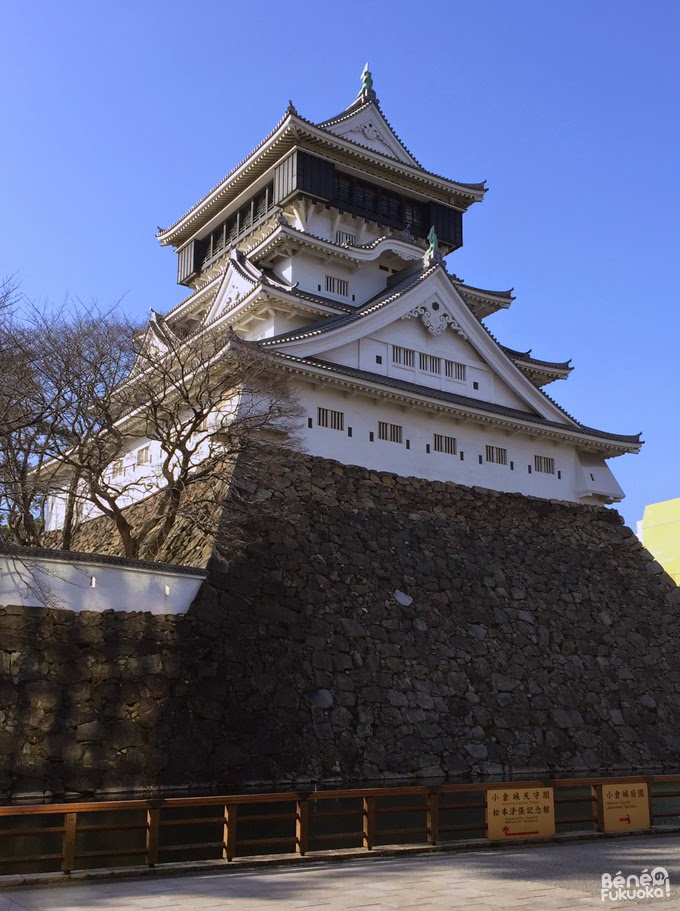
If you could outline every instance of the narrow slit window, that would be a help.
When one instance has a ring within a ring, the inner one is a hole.
[[[555,474],[555,462],[553,458],[538,455],[534,455],[534,471],[549,474]]]
[[[403,440],[403,429],[401,425],[392,424],[387,422],[379,422],[378,429],[378,435],[379,439],[395,443],[401,444]]]
[[[325,275],[325,288],[327,292],[340,296],[348,297],[349,292],[348,280],[338,278],[334,276]]]
[[[466,365],[448,360],[445,360],[445,378],[457,381],[466,381]]]
[[[419,357],[419,366],[421,371],[432,374],[437,375],[441,373],[441,358],[426,354],[420,352]]]
[[[486,448],[486,461],[492,463],[503,465],[507,465],[507,450],[504,448],[487,445]]]
[[[439,434],[434,434],[434,451],[451,455],[455,455],[457,451],[457,447],[456,438],[450,436]]]
[[[344,413],[326,408],[318,407],[317,422],[319,427],[342,431],[344,428]]]
[[[393,346],[392,351],[392,362],[396,365],[410,368],[414,368],[415,364],[415,351],[410,349],[405,348],[398,346]]]
[[[342,230],[338,230],[336,233],[336,243],[341,245],[344,244],[350,244],[355,245],[357,242],[357,235],[353,233]]]

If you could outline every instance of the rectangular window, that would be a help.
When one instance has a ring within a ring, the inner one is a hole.
[[[421,353],[419,355],[419,366],[421,371],[433,374],[441,374],[441,358]]]
[[[324,408],[319,407],[317,420],[318,426],[341,431],[344,429],[344,413]]]
[[[438,434],[434,434],[434,451],[454,455],[457,453],[456,438],[449,436]]]
[[[348,286],[348,281],[333,276],[325,275],[325,288],[327,292],[335,294],[339,296],[348,296],[349,291]]]
[[[136,458],[136,463],[139,467],[139,465],[147,464],[151,461],[150,452],[149,446],[144,446],[137,451]]]
[[[393,364],[405,367],[413,368],[415,365],[415,353],[413,350],[404,348],[399,346],[392,346],[392,356]]]
[[[112,477],[117,478],[123,474],[123,460],[115,460],[112,465]]]
[[[458,381],[465,381],[466,377],[466,366],[463,364],[447,360],[445,362],[445,374],[446,378]]]
[[[350,244],[355,245],[357,242],[357,235],[346,231],[338,230],[336,233],[336,244]]]
[[[507,449],[488,445],[486,447],[486,461],[502,465],[507,465]]]
[[[534,471],[551,474],[555,474],[555,463],[553,458],[536,455],[534,457]]]
[[[403,429],[401,425],[397,425],[385,422],[379,422],[379,428],[378,433],[379,439],[401,444],[403,437]]]

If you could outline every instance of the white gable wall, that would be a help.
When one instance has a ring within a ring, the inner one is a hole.
[[[414,159],[398,139],[375,104],[371,103],[357,113],[350,115],[345,119],[324,128],[330,132],[407,164],[416,164]]]
[[[418,317],[393,322],[370,336],[318,355],[321,359],[418,384],[534,413],[507,385],[501,378],[494,375],[472,346],[450,327],[439,335],[434,335],[426,330]],[[415,351],[414,366],[410,367],[394,363],[393,350],[394,345]],[[419,353],[427,354],[441,359],[440,374],[434,374],[420,369]],[[444,363],[445,359],[465,366],[465,380],[447,379]]]

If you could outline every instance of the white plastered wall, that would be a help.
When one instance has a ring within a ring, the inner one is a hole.
[[[552,499],[595,503],[607,498],[618,498],[621,492],[604,460],[594,457],[601,482],[597,491],[582,491],[580,458],[575,447],[548,438],[506,431],[492,426],[465,420],[457,420],[445,414],[414,407],[402,406],[381,398],[373,398],[350,391],[344,392],[326,385],[300,383],[299,392],[306,420],[302,438],[306,452],[346,463],[398,474],[483,487]],[[343,413],[343,431],[319,426],[318,419],[319,406]],[[380,421],[402,426],[402,443],[379,440]],[[456,455],[434,451],[434,434],[455,437]],[[491,463],[486,460],[486,445],[507,450],[507,465]],[[554,459],[555,474],[536,472],[534,461],[536,455]]]
[[[426,331],[418,317],[394,322],[372,335],[320,355],[322,359],[382,375],[394,377],[410,382],[491,402],[524,411],[529,410],[526,404],[499,377],[495,376],[469,343],[450,328],[438,336]],[[416,351],[414,368],[393,363],[392,349],[394,345]],[[441,373],[433,374],[420,369],[418,353],[428,354],[442,359]],[[446,378],[443,360],[448,360],[465,365],[465,381]]]
[[[27,556],[17,557],[0,554],[0,605],[36,606],[70,610],[75,612],[86,611],[102,612],[108,610],[149,612],[155,614],[178,614],[186,612],[196,595],[205,576],[178,572],[163,567],[149,568],[84,561],[53,560],[40,556]]]

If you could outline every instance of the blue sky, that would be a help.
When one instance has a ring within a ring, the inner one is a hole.
[[[465,247],[449,257],[449,269],[472,284],[493,289],[516,288],[513,308],[486,321],[500,341],[546,359],[574,359],[571,378],[547,389],[579,421],[622,434],[643,431],[646,444],[640,457],[627,456],[610,462],[628,496],[620,507],[630,525],[641,516],[645,503],[680,496],[678,415],[678,263],[680,195],[678,110],[680,5],[674,0],[561,0],[475,0],[438,4],[346,0],[343,4],[257,2],[245,4],[139,0],[105,4],[68,0],[60,5],[40,0],[30,4],[5,4],[2,15],[3,51],[0,62],[4,138],[0,146],[0,274],[17,274],[28,297],[59,302],[68,294],[109,305],[121,298],[129,313],[142,317],[150,307],[163,312],[185,295],[175,283],[175,255],[155,242],[156,227],[169,225],[232,168],[271,130],[292,98],[303,116],[321,121],[347,106],[358,92],[361,67],[369,59],[381,105],[400,136],[427,168],[460,181],[488,180],[489,194],[465,217]]]

